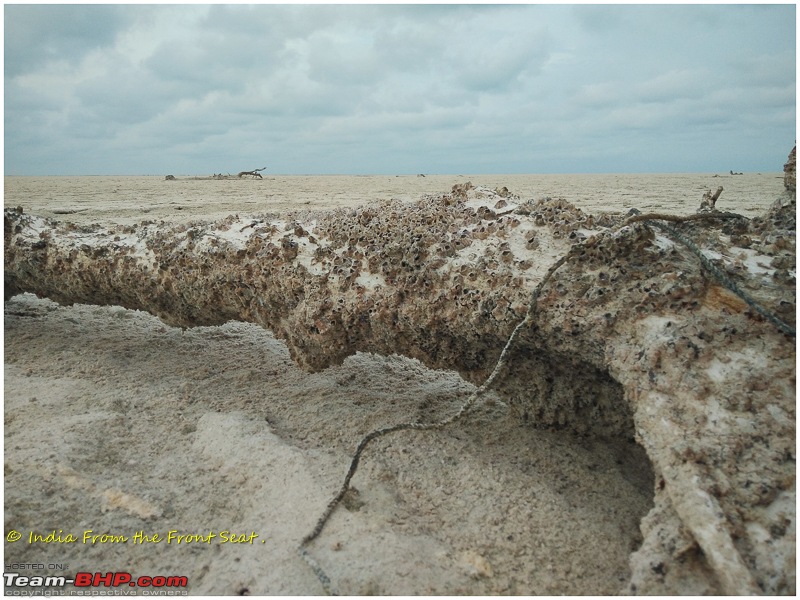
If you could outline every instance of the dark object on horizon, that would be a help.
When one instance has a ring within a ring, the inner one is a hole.
[[[175,176],[173,175],[167,175],[165,178],[165,180],[169,181],[173,181],[176,180]]]
[[[251,171],[243,171],[238,173],[237,177],[241,178],[245,175],[249,175],[253,177],[254,178],[262,178],[260,171],[264,171],[267,167],[265,167],[260,169],[255,169]]]
[[[743,175],[743,173],[741,172],[734,172],[732,169],[730,172],[730,175]]]

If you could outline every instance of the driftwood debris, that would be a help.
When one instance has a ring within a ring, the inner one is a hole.
[[[259,169],[255,169],[251,171],[242,171],[237,174],[238,179],[244,177],[242,176],[248,175],[254,178],[262,178],[260,172],[268,168],[266,167]]]
[[[795,590],[795,339],[756,311],[725,283],[730,280],[793,331],[795,310],[795,200],[780,198],[767,215],[749,220],[703,217],[670,226],[695,245],[723,278],[706,269],[694,250],[644,218],[629,222],[620,214],[588,215],[563,200],[524,201],[481,188],[470,188],[411,204],[392,201],[362,208],[273,218],[229,218],[214,224],[79,227],[7,209],[5,213],[5,296],[28,291],[64,303],[108,304],[149,311],[173,326],[219,325],[233,319],[257,323],[284,339],[294,360],[309,371],[323,369],[358,351],[411,356],[431,367],[455,370],[478,385],[490,375],[514,328],[525,318],[494,389],[523,423],[587,434],[635,439],[646,449],[656,477],[653,508],[641,524],[644,542],[631,556],[631,578],[623,591],[641,594],[793,594]],[[747,247],[736,247],[733,241],[747,239]],[[530,312],[531,290],[538,294]]]
[[[260,169],[256,169],[252,171],[242,171],[235,175],[219,173],[215,173],[210,176],[197,176],[189,177],[190,180],[221,180],[240,179],[246,176],[261,179],[264,177],[259,173],[267,168],[265,167]],[[166,181],[175,181],[178,179],[173,175],[167,175],[165,178]]]
[[[719,186],[714,194],[709,190],[705,193],[701,202],[700,208],[698,212],[703,212],[712,211],[716,210],[716,203],[720,196],[723,190],[723,186]]]
[[[58,215],[66,215],[75,214],[89,210],[87,207],[82,209],[53,209],[51,213]]]

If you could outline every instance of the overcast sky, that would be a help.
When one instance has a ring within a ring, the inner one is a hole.
[[[208,174],[266,167],[269,174],[341,173],[354,174],[780,171],[796,136],[795,5],[545,6],[319,5],[154,5],[6,5],[4,9],[5,55],[5,174]]]

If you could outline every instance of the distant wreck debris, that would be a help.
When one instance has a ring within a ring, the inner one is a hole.
[[[260,172],[268,168],[266,167],[259,169],[255,169],[251,171],[242,171],[238,173],[237,178],[241,178],[245,176],[250,176],[254,178],[262,178]]]
[[[260,172],[266,170],[267,167],[259,169],[255,169],[251,171],[242,171],[235,175],[219,173],[215,173],[210,176],[190,177],[187,179],[194,180],[224,180],[248,178],[257,179],[264,179],[260,173]],[[177,178],[173,175],[167,175],[165,178],[166,181],[175,181]]]
[[[517,324],[525,320],[508,351],[507,364],[493,387],[521,422],[578,433],[635,439],[646,451],[655,472],[654,507],[641,523],[643,543],[630,557],[631,578],[622,591],[637,594],[794,594],[796,529],[795,280],[795,197],[786,194],[765,215],[750,219],[713,210],[683,218],[666,215],[587,214],[563,199],[524,201],[503,189],[495,191],[459,183],[450,193],[409,204],[391,200],[360,208],[272,217],[229,217],[216,223],[155,224],[80,227],[5,209],[5,298],[27,291],[60,302],[116,305],[150,312],[174,326],[220,325],[232,319],[257,323],[284,339],[294,360],[309,371],[324,369],[359,351],[410,356],[433,368],[457,370],[464,378],[479,385],[490,375]]]

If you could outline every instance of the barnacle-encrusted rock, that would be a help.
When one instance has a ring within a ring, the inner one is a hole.
[[[241,320],[262,324],[285,340],[293,358],[308,370],[320,370],[358,351],[406,354],[434,368],[454,369],[476,384],[488,377],[515,325],[524,318],[533,290],[560,256],[568,256],[541,288],[531,326],[522,331],[497,391],[521,418],[537,426],[565,428],[577,433],[632,437],[645,447],[656,475],[654,508],[642,523],[644,543],[631,557],[632,577],[624,591],[636,593],[790,594],[795,592],[795,341],[757,313],[729,284],[746,291],[767,310],[794,326],[795,202],[782,199],[764,217],[747,222],[694,221],[673,226],[695,242],[726,280],[711,278],[694,253],[677,240],[643,222],[625,225],[620,214],[587,215],[562,199],[525,202],[504,190],[497,192],[464,185],[441,197],[427,197],[412,205],[389,201],[361,208],[275,217],[267,216],[179,226],[146,222],[129,228],[74,227],[9,209],[5,210],[5,298],[26,290],[62,303],[112,304],[151,312],[172,325],[185,327]]]
[[[788,157],[787,162],[784,166],[784,184],[786,189],[792,192],[796,192],[796,146],[794,146]]]

